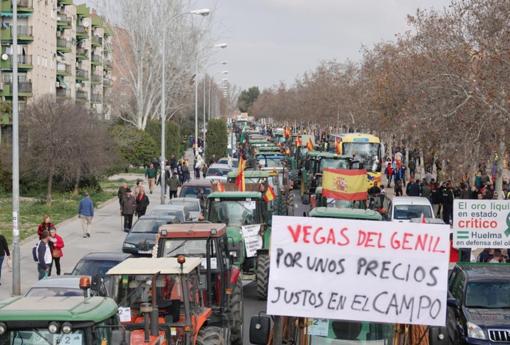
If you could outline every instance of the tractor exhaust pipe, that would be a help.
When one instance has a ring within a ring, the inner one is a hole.
[[[150,323],[151,336],[157,337],[159,334],[159,312],[157,300],[157,281],[159,274],[159,272],[152,277],[152,309],[150,313],[151,318]]]

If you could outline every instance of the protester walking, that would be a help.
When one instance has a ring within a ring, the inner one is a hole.
[[[136,213],[138,217],[138,218],[145,215],[146,213],[147,208],[150,202],[150,201],[148,197],[145,193],[144,188],[140,188],[138,195],[136,197]]]
[[[8,246],[8,244],[4,235],[0,234],[0,286],[1,284],[1,276],[2,266],[6,256],[7,256],[7,259],[10,260],[10,252]]]
[[[49,231],[51,227],[54,227],[54,225],[51,221],[51,219],[49,215],[44,215],[42,221],[38,226],[37,232],[38,234],[39,239],[41,239],[42,233],[45,230]]]
[[[125,232],[129,232],[132,228],[133,216],[136,211],[137,203],[136,205],[136,200],[132,193],[132,192],[129,188],[122,202],[121,209],[121,213],[124,218],[124,230]]]
[[[56,272],[57,276],[61,275],[61,265],[60,261],[63,254],[64,242],[61,236],[57,234],[57,231],[55,227],[51,227],[50,230],[49,244],[51,249],[52,261],[48,272],[48,276],[51,276],[52,268],[55,264]]]
[[[184,182],[186,182],[190,181],[190,172],[188,162],[189,161],[185,160],[182,167],[183,176]]]
[[[51,252],[49,245],[49,239],[50,235],[48,230],[44,230],[41,235],[41,238],[35,249],[36,255],[37,256],[33,258],[37,260],[38,278],[40,280],[46,278],[48,275],[49,269],[51,265],[52,261],[52,257]]]
[[[156,169],[154,164],[152,162],[147,169],[145,171],[145,177],[148,179],[149,191],[151,195],[155,186],[155,183],[157,175],[157,169]]]
[[[83,238],[87,238],[91,236],[91,226],[94,215],[94,206],[93,202],[88,193],[89,192],[84,192],[83,197],[79,205],[79,218],[81,219],[82,227],[82,232]]]
[[[177,171],[174,171],[174,172],[168,181],[169,191],[169,197],[170,199],[175,198],[177,197],[177,193],[178,189],[181,185],[181,183],[177,175]]]
[[[195,177],[196,179],[200,179],[200,175],[202,167],[203,162],[201,156],[199,155],[198,154],[195,158],[194,171]]]
[[[119,205],[121,205],[123,199],[126,193],[129,188],[128,185],[129,184],[125,182],[119,187],[117,195],[118,197]],[[137,184],[138,186],[138,183]]]

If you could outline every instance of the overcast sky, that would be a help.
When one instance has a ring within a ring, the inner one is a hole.
[[[321,60],[335,59],[341,61],[349,58],[355,61],[360,60],[360,49],[362,45],[372,46],[375,42],[393,40],[396,33],[403,32],[409,29],[406,24],[406,15],[415,13],[417,8],[441,8],[448,5],[449,0],[195,0],[195,6],[214,8],[215,22],[214,35],[222,42],[228,43],[229,47],[215,54],[211,63],[228,60],[229,81],[243,88],[255,85],[262,87],[270,87],[282,81],[292,83],[298,75],[317,66]],[[223,69],[218,65],[210,67],[209,73],[219,72]]]

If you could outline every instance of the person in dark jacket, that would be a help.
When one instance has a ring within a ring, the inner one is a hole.
[[[450,181],[448,181],[445,187],[441,189],[442,201],[443,213],[442,218],[445,223],[446,224],[450,224],[450,220],[452,219],[453,215],[453,208],[454,196],[453,189],[452,185]]]
[[[406,195],[408,196],[412,196],[417,197],[421,195],[421,189],[419,183],[413,179],[411,179],[410,184],[409,182],[406,188]]]
[[[1,271],[2,267],[5,257],[10,258],[10,253],[6,239],[1,233],[0,235],[0,280],[1,278]],[[0,284],[1,286],[1,281]]]
[[[136,213],[138,217],[138,218],[145,215],[148,206],[150,202],[148,197],[145,193],[144,189],[142,188],[141,188],[136,198]]]
[[[123,200],[126,193],[129,188],[127,183],[124,183],[119,187],[117,195],[118,196],[119,204],[120,205],[122,204],[122,200]]]
[[[128,189],[126,194],[122,202],[121,207],[121,212],[124,217],[124,229],[125,233],[130,231],[132,226],[133,216],[136,211],[137,203],[136,205],[136,200],[132,193],[131,189]]]
[[[38,275],[39,280],[46,278],[48,275],[49,269],[52,263],[52,256],[50,247],[48,243],[49,241],[49,237],[50,235],[48,230],[44,230],[41,236],[41,239],[37,247],[37,255],[38,263],[37,261]]]
[[[177,173],[176,169],[170,178],[167,182],[167,184],[169,188],[169,197],[170,199],[175,198],[177,197],[177,193],[178,189],[181,185],[181,182],[178,177]]]

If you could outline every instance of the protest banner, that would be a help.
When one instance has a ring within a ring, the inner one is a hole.
[[[510,248],[510,200],[478,200],[454,199],[453,217],[454,247],[457,248]]]
[[[247,257],[252,257],[256,256],[257,250],[262,248],[263,243],[262,238],[260,235],[260,224],[256,224],[252,225],[246,225],[241,227],[242,235],[244,239]]]
[[[312,318],[444,326],[446,316],[447,284],[449,253],[449,226],[411,223],[399,223],[320,218],[274,216],[272,222],[270,270],[267,310],[267,314]]]

